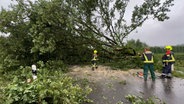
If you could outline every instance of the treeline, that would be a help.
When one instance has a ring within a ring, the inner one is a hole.
[[[138,53],[139,52],[143,52],[145,47],[150,47],[151,51],[155,53],[164,53],[165,51],[165,46],[158,46],[152,47],[143,42],[141,42],[138,38],[137,40],[131,39],[133,40],[128,40],[126,44],[127,47],[131,47],[132,48]],[[184,44],[180,44],[182,45],[178,45],[172,46],[173,50],[173,52],[180,53],[184,53]]]
[[[175,45],[177,46],[172,46],[173,48],[173,52],[180,53],[184,53],[184,45]],[[151,50],[155,53],[164,53],[165,51],[165,47],[151,47]]]

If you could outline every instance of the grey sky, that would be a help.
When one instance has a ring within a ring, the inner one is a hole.
[[[156,20],[151,20],[151,19],[145,22],[142,27],[137,29],[137,32],[133,32],[129,35],[128,39],[139,39],[144,42],[151,46],[158,46],[173,45],[184,44],[184,10],[184,0],[176,0],[174,1],[174,5],[175,6],[171,7],[171,12],[168,13],[170,19],[163,22],[159,22]],[[134,3],[142,0],[132,0],[130,1]]]
[[[171,7],[171,12],[169,13],[168,14],[170,18],[170,19],[163,22],[158,22],[157,20],[153,20],[151,19],[146,21],[142,26],[142,27],[137,29],[137,32],[135,31],[131,33],[127,39],[139,39],[147,44],[151,46],[158,46],[173,45],[184,44],[184,6],[184,0],[176,0],[174,1],[174,5],[175,6]],[[0,6],[7,8],[11,1],[13,0],[0,0]],[[142,0],[130,0],[129,5],[131,7],[133,7],[136,3],[140,4]],[[129,14],[132,13],[132,9],[134,8],[128,8],[126,12],[128,12],[127,15],[128,18],[129,16]]]

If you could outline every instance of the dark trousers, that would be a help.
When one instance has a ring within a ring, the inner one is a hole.
[[[144,80],[147,80],[148,74],[148,70],[150,70],[152,80],[156,80],[155,79],[154,67],[153,63],[144,63]]]
[[[171,69],[172,63],[170,63],[166,64],[163,68],[162,73],[167,75],[167,74],[171,73]]]

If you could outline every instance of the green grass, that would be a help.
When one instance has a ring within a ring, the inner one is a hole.
[[[184,67],[175,66],[175,70],[173,71],[173,75],[176,77],[184,78]]]
[[[175,53],[175,57],[176,61],[174,65],[174,69],[176,70],[173,71],[173,75],[176,77],[184,78],[184,53]]]

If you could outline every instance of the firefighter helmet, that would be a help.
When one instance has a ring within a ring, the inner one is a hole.
[[[97,52],[97,50],[94,50],[94,54],[98,53]]]
[[[164,49],[168,50],[172,50],[172,46],[168,46],[170,45],[164,47],[166,48]]]

